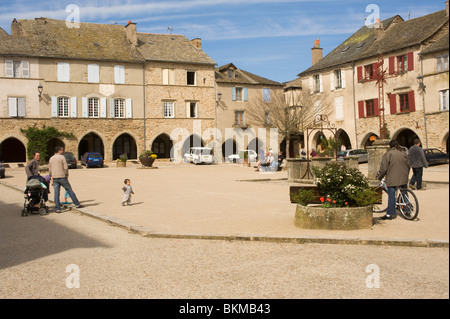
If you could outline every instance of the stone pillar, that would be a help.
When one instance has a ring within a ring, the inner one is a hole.
[[[287,163],[287,167],[288,171],[287,174],[288,178],[288,182],[299,182],[303,181],[309,177],[304,175],[307,173],[307,160],[296,158],[288,158],[286,159]],[[309,179],[312,180],[312,170]]]
[[[368,180],[376,180],[376,174],[379,170],[383,156],[389,149],[389,144],[390,140],[385,139],[383,140],[377,140],[373,142],[372,146],[367,146],[368,156]]]

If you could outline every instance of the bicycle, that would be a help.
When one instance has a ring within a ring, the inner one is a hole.
[[[412,190],[398,186],[395,191],[396,205],[395,203],[396,209],[405,219],[409,220],[413,220],[417,218],[419,211],[419,202],[416,196]],[[381,204],[375,204],[373,207],[373,213],[382,213],[387,211],[388,201],[388,189],[385,183],[384,177],[380,182],[378,186],[382,188],[382,193]]]

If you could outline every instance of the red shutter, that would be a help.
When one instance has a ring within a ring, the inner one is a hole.
[[[380,112],[379,111],[379,99],[377,98],[375,99],[374,100],[374,114],[375,116],[379,116]]]
[[[360,82],[363,77],[362,66],[358,66],[360,67],[357,67],[357,81]]]
[[[364,118],[364,103],[365,105],[364,101],[358,101],[359,117],[360,118]]]
[[[377,79],[378,77],[378,63],[373,63],[373,79]]]
[[[409,90],[408,95],[409,111],[411,112],[415,111],[415,102],[414,91],[410,91]]]
[[[397,113],[396,100],[396,94],[391,94],[389,95],[390,107],[390,112],[391,114],[395,114]]]
[[[407,55],[407,61],[408,67],[408,71],[410,71],[414,70],[414,61],[413,52],[409,52]]]
[[[390,75],[395,74],[395,57],[393,56],[391,57],[389,57],[389,73]]]

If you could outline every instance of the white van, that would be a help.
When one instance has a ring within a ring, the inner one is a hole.
[[[196,164],[204,163],[208,164],[212,164],[213,160],[212,150],[211,148],[203,147],[194,147],[190,148],[189,153],[184,154],[184,161]]]

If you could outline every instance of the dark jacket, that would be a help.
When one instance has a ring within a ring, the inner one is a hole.
[[[34,159],[30,161],[25,168],[25,169],[27,176],[28,177],[32,176],[39,175],[39,162],[35,159]]]
[[[393,187],[397,186],[406,185],[408,181],[410,166],[409,160],[407,155],[403,151],[398,149],[394,147],[387,151],[383,157],[381,162],[379,180],[386,176],[386,185],[389,187]]]
[[[417,145],[413,145],[409,150],[409,158],[410,164],[412,168],[419,168],[423,167],[427,168],[428,166],[423,149],[419,146]]]

